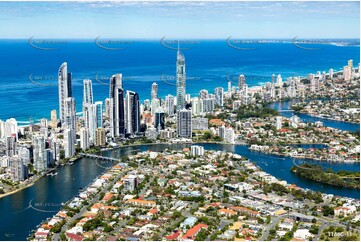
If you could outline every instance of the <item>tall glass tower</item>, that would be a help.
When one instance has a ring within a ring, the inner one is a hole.
[[[185,59],[184,55],[180,51],[178,47],[177,57],[176,68],[176,89],[177,87],[176,94],[177,104],[176,109],[177,111],[181,110],[185,107],[185,103],[186,83],[186,76]]]
[[[93,104],[93,94],[92,85],[92,81],[88,79],[84,79],[86,80],[83,80],[83,103],[92,104]]]
[[[125,130],[124,97],[124,92],[122,82],[122,74],[116,74],[111,77],[110,80],[110,114],[111,132],[111,136],[114,137],[124,136],[125,134]]]
[[[127,91],[126,93],[126,97],[125,101],[126,103],[125,108],[126,132],[128,134],[132,134],[140,132],[140,110],[139,97],[138,93],[131,91]]]
[[[72,80],[71,73],[67,73],[67,64],[65,61],[60,67],[59,69],[58,76],[59,99],[59,109],[60,119],[62,126],[65,121],[65,101],[68,97],[72,97]]]

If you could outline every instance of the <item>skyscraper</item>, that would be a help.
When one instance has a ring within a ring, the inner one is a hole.
[[[153,99],[157,99],[158,97],[158,85],[157,83],[153,83],[152,85],[151,92],[151,97],[152,101]]]
[[[350,81],[351,79],[351,68],[350,70],[349,66],[344,66],[343,71],[343,76],[345,81]]]
[[[81,128],[80,133],[80,148],[84,150],[88,149],[90,147],[89,136],[88,130],[85,128]]]
[[[65,121],[65,101],[68,97],[72,97],[72,78],[71,73],[67,73],[67,64],[65,61],[60,67],[59,69],[58,76],[59,99],[59,105],[60,121],[62,126]]]
[[[154,127],[157,128],[158,132],[160,130],[164,130],[165,128],[165,113],[163,109],[162,108],[158,108],[155,113],[155,120]]]
[[[83,81],[83,112],[84,124],[86,131],[87,135],[89,136],[87,139],[89,143],[88,145],[93,144],[94,140],[95,131],[97,123],[96,112],[96,107],[93,103],[93,98],[92,81],[88,79],[87,79]]]
[[[139,132],[140,132],[140,108],[139,97],[138,93],[131,91],[127,91],[126,94],[126,98],[125,111],[126,109],[125,115],[126,133],[129,134],[133,134]]]
[[[167,95],[165,99],[165,112],[170,116],[174,114],[174,96],[171,95]]]
[[[64,100],[64,111],[63,116],[64,114],[63,120],[62,127],[66,129],[71,129],[75,131],[76,129],[76,121],[75,102],[75,98],[71,97],[69,97]]]
[[[153,116],[154,116],[157,109],[161,106],[160,99],[152,99],[151,104],[151,112]]]
[[[17,182],[18,181],[23,181],[25,178],[25,167],[22,158],[18,156],[14,156],[10,158],[10,173],[13,181]]]
[[[83,80],[83,103],[87,103],[92,104],[93,102],[93,94],[92,85],[92,81],[88,79],[84,79],[86,80]]]
[[[192,114],[197,116],[198,115],[202,114],[203,112],[203,100],[199,99],[201,98],[196,97],[194,98],[193,98],[191,102],[192,102]]]
[[[204,89],[200,90],[199,98],[201,99],[205,99],[208,98],[208,90]]]
[[[33,154],[34,158],[34,168],[37,172],[41,172],[46,171],[47,167],[47,164],[45,152],[45,141],[43,136],[35,136],[33,141],[34,145],[34,150]]]
[[[65,99],[64,104],[65,108],[64,117],[64,124],[63,128],[65,128],[64,131],[64,142],[65,156],[66,158],[71,157],[75,154],[76,133],[76,119],[75,104],[75,100],[73,97],[69,97]]]
[[[105,118],[110,118],[111,109],[112,107],[110,105],[111,101],[110,98],[106,98],[105,101]]]
[[[74,139],[75,135],[74,136],[75,131],[71,129],[65,129],[64,132],[64,142],[65,158],[69,158],[75,155],[75,149],[74,145],[75,141]]]
[[[176,109],[177,111],[181,110],[185,107],[185,103],[186,83],[186,76],[185,59],[184,54],[180,52],[179,48],[177,53],[176,72],[176,92],[177,104]]]
[[[238,88],[239,90],[243,90],[243,86],[245,85],[246,81],[244,75],[239,75],[238,82]]]
[[[51,139],[49,143],[49,144],[53,158],[54,161],[59,161],[60,159],[60,141],[59,141],[56,139]]]
[[[48,128],[48,120],[46,118],[42,118],[40,121],[40,127]]]
[[[124,110],[125,112],[124,105],[124,92],[122,84],[122,74],[115,74],[117,75],[113,75],[110,79],[110,116],[111,132],[111,136],[114,137],[124,136],[125,134],[125,119]]]
[[[329,77],[332,81],[333,75],[333,69],[329,69]]]
[[[9,136],[7,137],[6,138],[6,145],[5,143],[6,149],[6,155],[7,157],[11,157],[15,155],[17,155],[17,144],[16,140],[14,136]]]
[[[57,122],[58,124],[57,119],[57,112],[56,110],[52,110],[51,113],[51,120],[50,125],[52,129],[58,128],[57,127]]]
[[[92,144],[94,140],[95,131],[97,124],[96,109],[96,105],[94,104],[84,103],[83,106],[84,127],[87,129],[89,137],[89,141],[91,145]]]
[[[224,103],[224,89],[221,87],[216,87],[214,90],[214,92],[216,104],[217,105],[221,107],[223,107]]]
[[[178,137],[183,138],[192,138],[192,112],[193,111],[184,109],[178,111],[177,121],[177,129]]]
[[[96,103],[95,101],[96,111],[96,128],[101,128],[103,123],[103,102],[101,101],[97,101]]]
[[[11,136],[15,137],[16,141],[18,140],[18,127],[16,119],[12,118],[10,118],[4,122],[0,120],[0,138],[5,138],[9,136]]]
[[[201,113],[205,113],[214,111],[215,103],[215,98],[205,98],[207,99],[203,99],[199,100],[202,102],[202,108]]]
[[[353,68],[353,60],[351,59],[349,60],[348,61],[348,66],[350,70],[351,72]]]
[[[29,151],[33,148],[31,148],[31,145],[26,145],[24,146],[20,146],[18,149],[18,155],[23,161],[24,165],[25,165],[29,164],[32,157],[32,152]]]
[[[282,87],[283,84],[281,75],[280,73],[277,77],[277,81],[276,85],[279,87]]]
[[[106,142],[106,136],[105,129],[103,128],[99,128],[95,130],[95,146],[105,146]]]

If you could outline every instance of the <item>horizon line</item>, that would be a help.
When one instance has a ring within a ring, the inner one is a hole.
[[[176,39],[183,40],[225,40],[230,37],[232,37],[232,39],[255,40],[291,40],[291,41],[296,37],[294,36],[289,38],[283,37],[285,38],[275,38],[269,37],[265,38],[257,37],[237,37],[229,36],[225,38],[216,37],[218,38],[207,38],[173,37],[167,38],[164,40],[178,40]],[[6,37],[4,38],[0,37],[0,40],[28,40],[32,38],[37,39],[47,39],[52,40],[56,39],[63,40],[94,40],[99,37],[101,37],[102,36],[90,37],[78,38],[68,37],[70,38],[64,37],[41,37],[31,36],[28,38],[20,37],[22,38],[14,37]],[[305,37],[301,38],[297,38],[296,41],[299,40],[360,40],[360,38],[358,37],[318,37],[314,38],[314,37]],[[160,38],[128,37],[124,38],[116,37],[102,37],[105,39],[109,39],[130,40],[134,39],[139,40],[160,40],[167,36],[164,36]]]

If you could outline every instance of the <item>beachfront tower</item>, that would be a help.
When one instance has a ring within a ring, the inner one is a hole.
[[[177,104],[176,109],[177,111],[181,110],[185,107],[185,103],[186,83],[186,73],[185,62],[185,58],[183,54],[178,48],[177,56],[176,69],[176,96]]]
[[[68,97],[72,97],[72,74],[67,72],[67,64],[65,61],[60,67],[58,73],[58,79],[59,99],[59,109],[60,119],[61,125],[63,125],[65,121],[65,101]]]
[[[88,79],[84,80],[83,81],[83,103],[93,104],[93,94],[92,85],[92,81]]]
[[[157,83],[153,83],[151,89],[151,100],[157,99],[158,97],[158,85]]]

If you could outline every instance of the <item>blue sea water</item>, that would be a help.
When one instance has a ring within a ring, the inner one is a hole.
[[[103,100],[109,95],[108,78],[115,73],[122,73],[125,90],[132,90],[139,93],[141,100],[150,98],[151,83],[157,82],[159,86],[159,96],[163,97],[168,94],[175,95],[176,89],[174,80],[176,57],[176,50],[164,47],[159,40],[139,40],[133,41],[122,50],[107,50],[96,45],[93,40],[65,40],[56,50],[42,50],[32,47],[27,40],[0,40],[0,119],[15,118],[22,124],[26,124],[30,118],[35,121],[43,117],[50,118],[50,111],[58,108],[57,72],[60,65],[64,62],[68,62],[68,70],[73,73],[73,94],[76,99],[77,112],[81,112],[82,94],[82,79],[93,79],[94,100]],[[328,71],[330,67],[337,71],[347,64],[347,59],[353,59],[356,66],[360,61],[360,46],[340,46],[321,44],[307,46],[316,50],[307,50],[298,48],[291,43],[277,43],[259,44],[255,50],[238,50],[227,45],[225,40],[201,40],[194,43],[191,48],[183,51],[186,59],[187,85],[187,92],[193,96],[198,94],[199,90],[205,88],[212,92],[215,87],[220,86],[227,88],[227,74],[236,82],[235,75],[245,74],[249,86],[260,85],[270,80],[272,74],[281,74],[284,79],[290,76],[302,76],[319,71]],[[37,84],[30,81],[29,76],[34,80]]]

